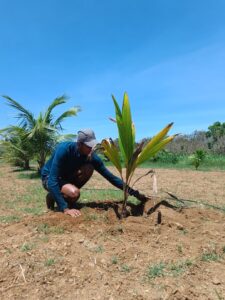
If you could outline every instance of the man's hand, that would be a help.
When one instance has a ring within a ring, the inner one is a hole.
[[[70,215],[72,217],[77,217],[81,216],[81,212],[79,210],[75,209],[65,209],[64,212],[64,214]]]
[[[143,194],[139,193],[139,191],[136,191],[136,195],[135,196],[138,200],[142,202],[146,202],[149,198],[147,197]]]

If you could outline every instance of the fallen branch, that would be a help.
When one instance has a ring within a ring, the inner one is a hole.
[[[3,293],[12,288],[16,288],[22,286],[24,286],[24,283],[19,283],[21,284],[12,284],[7,287],[3,288],[0,289],[0,292]]]
[[[21,274],[25,283],[27,283],[24,272],[25,272],[25,269],[22,268],[21,264],[19,264],[21,270]]]

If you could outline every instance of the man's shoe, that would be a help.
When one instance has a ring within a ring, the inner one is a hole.
[[[55,206],[55,201],[51,194],[49,192],[46,196],[46,204],[48,209],[53,210],[54,210]]]

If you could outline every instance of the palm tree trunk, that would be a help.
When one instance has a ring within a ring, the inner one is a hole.
[[[123,206],[122,204],[121,218],[124,218],[128,216],[128,212],[126,206],[127,206],[128,192],[128,186],[126,182],[124,185],[123,191],[124,193]]]
[[[38,159],[37,158],[38,166],[38,173],[40,173],[43,166],[44,166],[46,159],[45,153],[40,153]]]
[[[29,170],[30,169],[29,160],[27,159],[25,160],[24,161],[24,168],[25,170]]]

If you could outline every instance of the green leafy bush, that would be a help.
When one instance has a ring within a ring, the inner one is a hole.
[[[177,164],[179,161],[179,156],[176,154],[166,150],[162,150],[151,160],[154,162],[164,163],[169,164]]]
[[[192,165],[194,165],[195,169],[197,170],[202,162],[203,162],[206,156],[206,152],[203,150],[201,149],[199,149],[195,151],[193,155],[189,156],[189,159]]]

